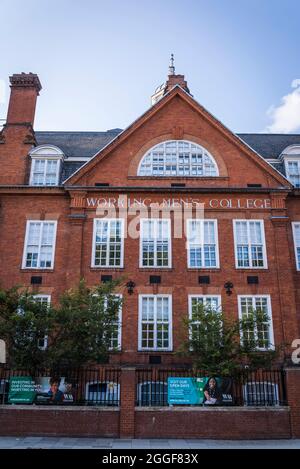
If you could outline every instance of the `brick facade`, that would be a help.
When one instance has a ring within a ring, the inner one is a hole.
[[[1,286],[6,288],[19,284],[31,288],[31,276],[36,275],[42,276],[42,285],[34,287],[34,293],[51,295],[51,300],[54,304],[62,292],[75,285],[83,276],[90,286],[98,284],[103,274],[110,274],[114,278],[122,276],[135,282],[134,293],[130,296],[125,285],[120,288],[124,301],[122,316],[122,350],[111,356],[111,363],[136,366],[149,363],[149,355],[160,354],[162,365],[173,365],[184,361],[174,354],[182,340],[181,331],[182,318],[188,314],[188,295],[220,295],[224,311],[231,315],[238,315],[238,295],[270,295],[275,344],[290,343],[299,336],[300,318],[300,271],[296,269],[295,256],[291,222],[300,220],[300,194],[281,174],[226,128],[179,86],[172,86],[166,95],[64,183],[58,186],[34,187],[29,185],[31,162],[29,151],[37,145],[33,128],[36,98],[41,88],[37,75],[15,75],[11,80],[12,90],[7,122],[0,136],[0,227],[0,274]],[[139,239],[124,238],[124,268],[91,267],[93,221],[97,216],[97,199],[105,200],[107,205],[116,206],[120,196],[151,203],[171,200],[176,206],[192,200],[204,204],[205,218],[218,220],[218,230],[220,267],[197,269],[187,268],[186,237],[172,238],[172,266],[168,268],[140,268],[139,263]],[[219,172],[219,177],[138,177],[137,170],[142,157],[150,147],[167,140],[189,140],[204,147],[214,156]],[[169,351],[138,351],[138,297],[142,294],[172,294],[172,319],[173,349]],[[237,269],[235,265],[233,219],[264,220],[268,266],[263,269]],[[26,224],[27,220],[57,220],[54,267],[50,269],[23,268],[22,261]],[[234,424],[230,436],[236,437],[235,428],[243,427],[245,437],[253,434],[255,425],[259,421],[259,437],[272,434],[277,437],[288,437],[288,411],[272,412],[266,421],[263,413],[245,412],[235,411],[232,417]],[[150,412],[137,411],[134,419],[133,396],[135,383],[128,370],[126,389],[128,396],[121,390],[124,407],[121,411],[120,434],[154,435],[153,416]],[[214,436],[214,419],[223,422],[226,411],[201,413],[201,427],[210,428],[209,435]],[[165,419],[165,410],[155,415],[155,419],[168,421],[168,427],[161,430],[161,436],[177,436],[177,412]],[[188,423],[190,418],[198,425],[198,412],[180,414]],[[112,412],[109,418],[113,420],[111,434],[116,435],[117,413]],[[210,275],[210,284],[199,285],[198,275]],[[150,284],[149,275],[161,275],[160,285]],[[233,283],[232,295],[227,295],[223,284],[228,281]],[[248,275],[258,276],[259,284],[247,284]],[[22,422],[26,422],[26,412],[15,410],[15,415],[20,412]],[[183,187],[170,187],[173,182],[186,185]],[[91,433],[109,435],[97,429]],[[193,429],[186,433],[193,437]],[[52,433],[50,426],[44,432]],[[249,184],[260,186],[250,188]]]

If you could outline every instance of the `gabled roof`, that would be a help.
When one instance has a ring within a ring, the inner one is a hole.
[[[178,85],[176,85],[162,98],[142,115],[101,150],[97,152],[94,156],[79,169],[68,179],[63,182],[70,184],[76,184],[79,178],[88,172],[103,158],[118,145],[124,141],[135,131],[149,119],[155,115],[158,111],[176,96],[180,96],[184,100],[196,111],[205,118],[229,140],[238,147],[245,153],[258,165],[268,172],[284,187],[292,187],[285,177],[276,169],[266,163],[262,156],[253,149],[244,141],[232,132],[201,105]]]

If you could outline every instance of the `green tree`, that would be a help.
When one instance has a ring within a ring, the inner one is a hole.
[[[102,284],[93,288],[88,288],[83,279],[76,288],[64,292],[57,306],[48,306],[40,302],[30,293],[22,288],[16,287],[6,290],[0,288],[0,338],[5,341],[9,365],[14,368],[24,368],[32,370],[39,368],[79,367],[88,364],[102,363],[107,361],[108,355],[116,350],[119,318],[119,311],[122,301],[120,297],[115,294],[115,288],[121,282],[114,282]],[[47,337],[48,346],[44,349],[40,345],[43,337]]]
[[[246,363],[252,369],[264,368],[269,367],[278,355],[279,350],[274,348],[269,339],[267,332],[270,320],[266,312],[260,309],[251,310],[241,319],[234,319],[227,316],[223,312],[199,303],[193,307],[192,318],[184,321],[183,331],[185,335],[178,354],[190,357],[194,367],[213,375],[232,376],[241,371]]]
[[[52,311],[50,307],[36,299],[31,293],[19,287],[15,287],[5,290],[0,288],[0,338],[5,340],[9,364],[12,368],[24,368],[31,369],[43,367],[47,365],[49,352],[41,346],[41,342],[53,328],[54,324]]]
[[[54,311],[54,316],[55,328],[52,333],[50,339],[49,356],[52,367],[79,367],[83,365],[106,362],[109,354],[116,350],[116,340],[112,340],[117,336],[119,317],[119,311],[122,301],[120,297],[115,294],[115,288],[121,282],[111,282],[102,284],[93,288],[88,288],[83,280],[82,280],[77,288],[72,289],[64,293],[61,298],[58,306]]]

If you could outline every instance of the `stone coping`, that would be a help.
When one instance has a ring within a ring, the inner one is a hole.
[[[108,411],[119,412],[121,407],[115,406],[80,406],[73,405],[75,406],[53,405],[31,405],[33,404],[24,405],[20,404],[20,405],[7,404],[5,405],[0,405],[0,410],[14,410],[19,411],[17,410],[42,411],[53,411],[57,412],[64,411],[85,411],[92,412]]]
[[[135,408],[136,411],[157,412],[155,411],[162,412],[178,411],[181,412],[290,412],[290,406],[271,406],[267,407],[253,406],[249,407],[245,406],[220,407],[200,406],[188,407],[190,406],[173,406],[151,407],[144,407],[140,406]]]

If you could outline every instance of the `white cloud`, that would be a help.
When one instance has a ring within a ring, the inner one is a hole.
[[[300,79],[294,79],[291,84],[291,87],[294,89],[290,93],[282,97],[281,102],[278,106],[271,106],[267,112],[267,114],[273,122],[267,126],[266,131],[273,133],[287,133],[296,132],[300,130]]]

